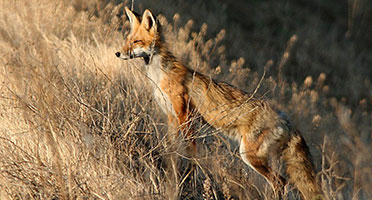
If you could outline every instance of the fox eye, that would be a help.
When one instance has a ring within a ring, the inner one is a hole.
[[[133,43],[135,44],[136,43],[143,42],[140,40],[135,40]]]

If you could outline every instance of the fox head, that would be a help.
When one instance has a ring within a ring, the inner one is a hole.
[[[160,26],[157,21],[155,17],[150,10],[146,9],[141,17],[138,13],[133,12],[127,7],[125,7],[126,14],[130,22],[130,32],[121,51],[115,53],[116,56],[122,59],[126,60],[135,58],[140,57],[144,58],[145,62],[148,63],[150,56],[157,52],[157,44],[159,40],[159,30]]]

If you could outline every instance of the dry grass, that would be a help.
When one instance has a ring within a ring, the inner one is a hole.
[[[223,199],[271,199],[273,195],[267,183],[243,163],[236,152],[236,145],[211,128],[201,125],[197,140],[200,154],[193,158],[194,167],[183,153],[185,142],[181,138],[169,139],[163,115],[152,100],[143,75],[141,61],[125,62],[116,58],[114,54],[123,41],[123,34],[127,29],[127,23],[119,18],[123,4],[97,3],[87,1],[62,2],[41,0],[15,1],[0,0],[0,195],[0,199]],[[321,183],[326,199],[372,199],[372,184],[371,127],[372,115],[369,109],[372,99],[362,99],[358,105],[351,106],[330,96],[335,89],[327,85],[327,77],[323,72],[318,76],[309,76],[300,84],[288,82],[283,78],[285,71],[270,73],[274,66],[287,70],[286,65],[293,61],[294,51],[302,51],[305,46],[299,46],[294,50],[289,47],[296,42],[293,38],[281,50],[280,62],[265,61],[268,74],[263,80],[257,94],[266,96],[281,109],[289,114],[310,145],[318,172],[318,179]],[[171,50],[185,63],[202,72],[231,83],[252,92],[260,82],[261,74],[245,66],[243,57],[231,62],[224,46],[225,35],[229,36],[229,30],[217,31],[215,37],[206,36],[207,24],[194,33],[193,22],[182,23],[182,16],[176,15],[169,23],[165,17],[160,17]],[[288,199],[296,199],[299,194],[288,187]],[[370,83],[372,79],[367,79],[365,83]],[[371,88],[365,92],[372,94]]]

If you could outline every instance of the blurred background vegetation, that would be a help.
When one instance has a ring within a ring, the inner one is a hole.
[[[274,61],[274,66],[279,66],[282,55],[286,48],[288,40],[295,34],[298,38],[291,56],[283,71],[285,77],[288,81],[300,83],[308,76],[318,77],[321,72],[327,75],[326,84],[333,88],[329,94],[340,99],[344,97],[349,104],[356,105],[362,98],[370,98],[372,69],[372,2],[367,0],[329,0],[325,1],[321,0],[308,1],[304,0],[268,0],[264,1],[258,0],[244,1],[228,0],[224,1],[220,0],[203,1],[199,0],[190,1],[174,0],[165,0],[160,1],[144,0],[134,2],[134,8],[141,12],[146,8],[150,8],[156,13],[161,13],[168,19],[172,19],[175,13],[179,13],[182,17],[179,24],[184,24],[190,19],[194,21],[193,31],[197,30],[203,24],[208,24],[207,38],[211,38],[222,29],[228,30],[223,42],[226,48],[226,59],[231,60],[244,57],[245,62],[244,66],[261,73],[267,61],[271,59]],[[268,73],[277,73],[277,67],[273,67]]]

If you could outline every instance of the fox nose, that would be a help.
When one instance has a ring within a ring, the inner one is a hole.
[[[118,57],[120,57],[120,52],[116,52],[115,55]]]

